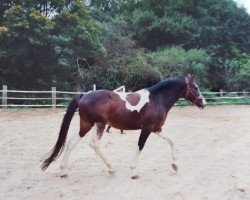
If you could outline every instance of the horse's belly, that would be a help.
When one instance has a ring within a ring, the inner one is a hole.
[[[110,118],[107,122],[107,124],[115,128],[122,130],[132,130],[141,129],[142,125],[139,118],[138,114],[134,113],[129,114],[123,113],[124,114],[115,115],[111,117]]]
[[[141,129],[141,125],[135,124],[124,124],[112,122],[108,122],[107,124],[117,129],[124,130],[136,130]]]

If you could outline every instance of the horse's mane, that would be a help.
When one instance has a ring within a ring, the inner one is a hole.
[[[174,77],[164,80],[161,81],[157,84],[151,87],[147,88],[150,93],[154,93],[159,92],[163,90],[164,90],[175,87],[184,87],[185,85],[185,77]]]

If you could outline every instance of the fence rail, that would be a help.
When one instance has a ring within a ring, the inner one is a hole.
[[[53,108],[60,107],[66,107],[69,100],[71,100],[73,95],[78,94],[83,94],[86,92],[77,92],[57,91],[55,86],[50,89],[52,90],[44,91],[35,91],[13,90],[8,90],[7,86],[3,85],[0,91],[3,94],[0,98],[2,101],[2,108],[13,107],[49,107]],[[250,104],[250,92],[243,91],[239,92],[227,92],[222,90],[219,92],[204,92],[202,93],[209,105],[210,104],[222,104],[239,103],[245,103]],[[119,92],[117,91],[125,92],[125,87],[121,86],[113,91]],[[184,99],[180,99],[180,101],[176,104],[182,105]],[[95,90],[96,86],[94,84],[93,89]],[[39,97],[40,94],[43,97]],[[29,103],[31,101],[34,103]],[[15,94],[15,96],[12,95]]]

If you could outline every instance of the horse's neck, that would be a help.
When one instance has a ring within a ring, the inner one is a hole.
[[[160,91],[162,92],[157,93],[157,96],[160,102],[164,107],[166,111],[170,110],[173,105],[174,107],[174,104],[178,101],[180,97],[181,89],[180,89],[176,87],[177,88],[169,88],[165,90]]]

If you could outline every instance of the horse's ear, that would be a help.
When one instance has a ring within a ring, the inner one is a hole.
[[[188,81],[189,83],[194,81],[194,75],[187,74],[189,75],[187,75]]]

